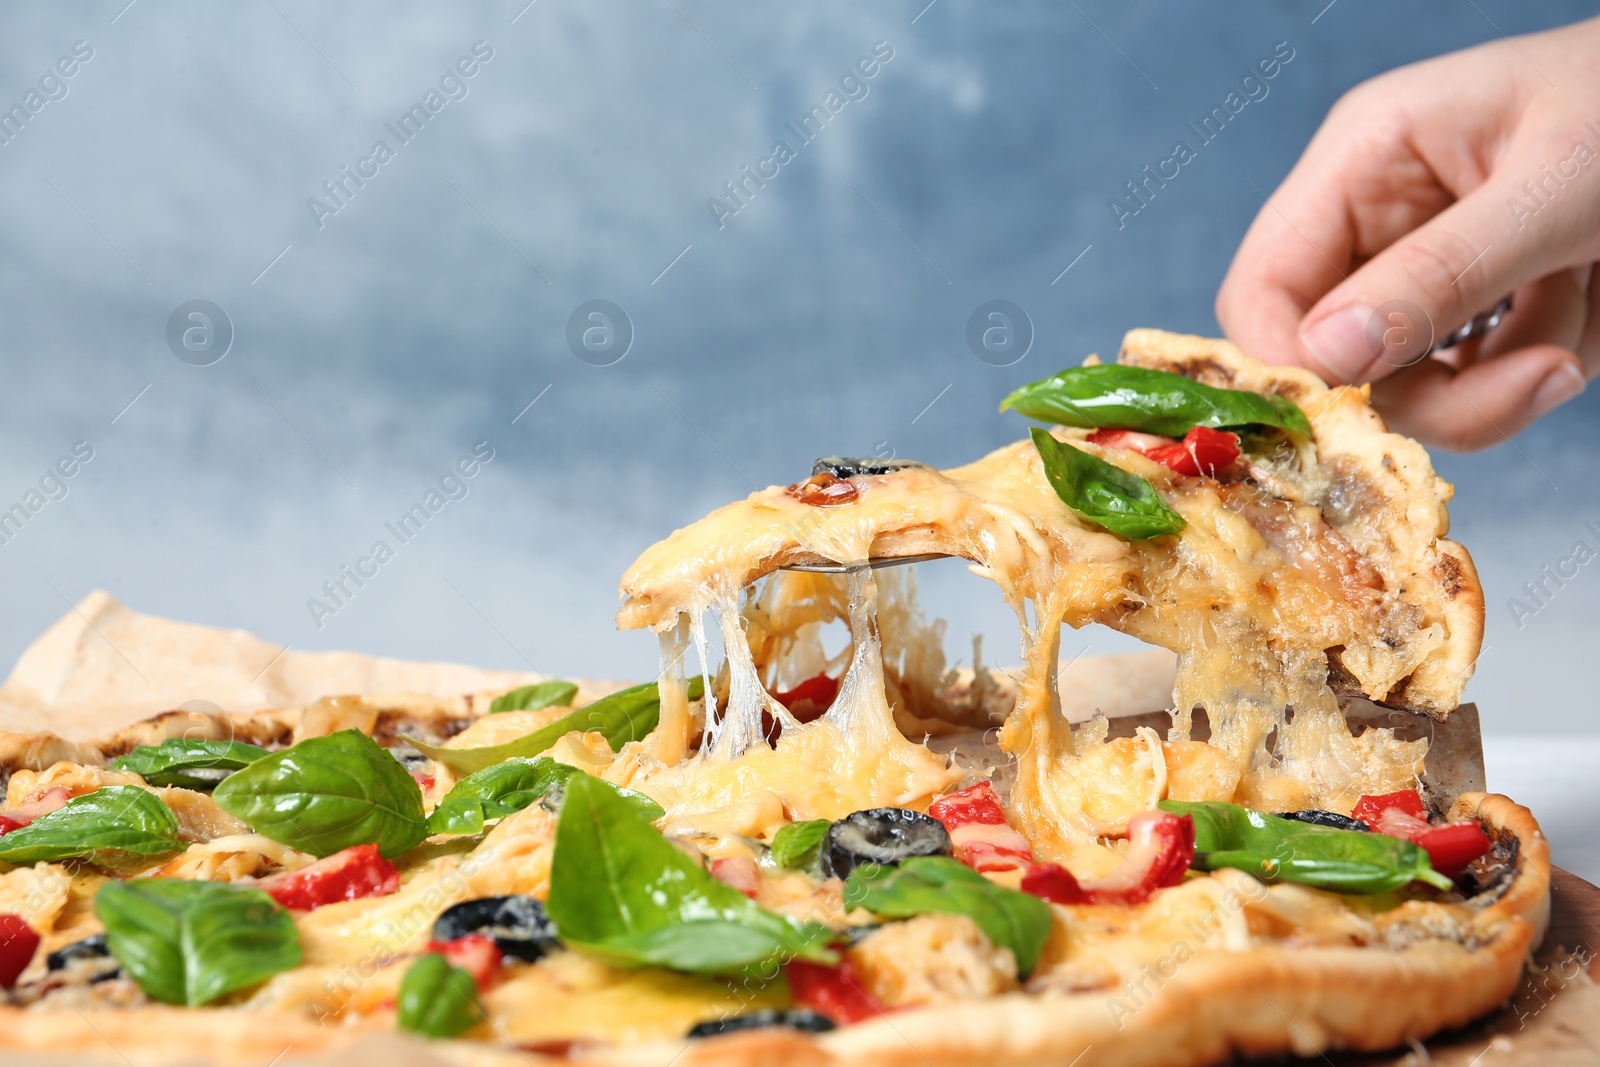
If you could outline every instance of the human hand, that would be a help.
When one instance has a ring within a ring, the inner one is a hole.
[[[1467,450],[1494,444],[1580,393],[1600,364],[1600,166],[1600,24],[1600,18],[1542,34],[1505,40],[1391,71],[1351,89],[1334,107],[1292,171],[1255,218],[1220,289],[1215,310],[1226,333],[1248,353],[1267,362],[1303,365],[1332,383],[1372,381],[1374,403],[1398,431],[1447,448]],[[1514,292],[1514,309],[1491,335],[1433,358],[1421,359],[1429,344]]]

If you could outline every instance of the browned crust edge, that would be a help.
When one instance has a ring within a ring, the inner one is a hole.
[[[1038,996],[1021,995],[897,1012],[876,1021],[813,1037],[785,1030],[753,1031],[721,1038],[596,1051],[583,1059],[600,1067],[656,1067],[669,1061],[689,1067],[753,1063],[787,1065],[855,1064],[875,1067],[967,1067],[1000,1062],[1017,1065],[1076,1064],[1080,1067],[1207,1067],[1239,1054],[1311,1053],[1337,1048],[1373,1051],[1419,1040],[1487,1014],[1510,998],[1550,919],[1549,846],[1530,811],[1499,794],[1464,794],[1449,813],[1452,819],[1476,818],[1493,834],[1517,838],[1517,874],[1496,900],[1479,910],[1470,925],[1475,947],[1439,940],[1420,941],[1404,949],[1259,947],[1240,953],[1200,956],[1182,967],[1131,1013],[1113,1012],[1106,991]],[[201,1051],[214,1063],[259,1065],[288,1047],[298,1055],[344,1051],[382,1025],[321,1027],[309,1019],[226,1010],[156,1009],[45,1012],[0,1008],[0,1048],[66,1052],[137,1064],[170,1064]],[[555,1062],[530,1053],[459,1041],[431,1043],[429,1049],[454,1063],[499,1067]]]

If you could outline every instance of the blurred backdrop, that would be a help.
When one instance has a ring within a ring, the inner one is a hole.
[[[19,528],[0,527],[0,661],[97,586],[144,612],[248,630],[299,649],[341,649],[601,677],[643,677],[654,670],[655,640],[613,631],[617,576],[653,540],[751,488],[798,479],[818,453],[897,455],[952,466],[1019,437],[1024,425],[995,406],[1015,386],[1116,346],[1138,324],[1215,335],[1212,300],[1239,238],[1336,98],[1360,80],[1407,61],[1591,15],[1591,2],[1258,2],[1200,6],[1112,0],[754,5],[688,0],[323,5],[304,0],[111,3],[5,7],[0,19],[0,511],[38,491],[44,502]],[[1471,694],[1498,735],[1593,732],[1593,658],[1600,636],[1600,563],[1584,567],[1530,614],[1508,603],[1583,540],[1600,547],[1600,395],[1589,393],[1511,443],[1436,462],[1457,487],[1453,531],[1476,555],[1489,600],[1486,648]],[[1016,654],[1015,624],[993,587],[951,564],[922,574],[929,609],[950,619],[951,655],[970,659],[970,634],[988,631],[993,659]],[[1124,188],[1235,90],[1246,105],[1142,206]],[[1015,341],[997,353],[968,343],[975,310],[1009,301]],[[393,550],[372,579],[335,601],[324,590],[383,539]],[[1065,654],[1127,649],[1117,634],[1068,634]],[[1261,59],[1277,59],[1274,78],[1240,84]],[[429,518],[389,532],[418,503]]]

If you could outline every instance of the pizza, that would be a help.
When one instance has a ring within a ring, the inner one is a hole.
[[[1015,391],[1004,406],[1036,423],[1027,438],[951,471],[902,460],[821,458],[809,475],[731,503],[648,548],[622,577],[618,626],[657,634],[659,678],[626,688],[549,679],[502,692],[339,695],[272,711],[171,712],[86,743],[43,733],[0,734],[7,797],[0,818],[0,1048],[260,1064],[278,1055],[359,1050],[370,1036],[400,1032],[459,1063],[1128,1064],[1198,1067],[1246,1054],[1390,1048],[1478,1018],[1509,999],[1549,918],[1549,851],[1532,814],[1502,795],[1451,792],[1423,773],[1429,742],[1346,720],[1354,698],[1444,721],[1457,706],[1480,647],[1485,606],[1469,554],[1445,536],[1450,491],[1417,443],[1387,432],[1362,387],[1329,388],[1305,371],[1259,365],[1225,342],[1137,329],[1112,364],[1091,360]],[[1177,654],[1168,730],[1064,714],[1059,633],[1096,622]],[[1023,662],[1010,671],[948,663],[942,624],[919,612],[910,570],[872,565],[923,555],[958,557],[997,585],[1019,620]]]

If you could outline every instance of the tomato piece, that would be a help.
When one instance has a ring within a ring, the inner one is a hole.
[[[1492,841],[1477,822],[1466,821],[1430,828],[1415,839],[1416,844],[1428,853],[1434,869],[1447,876],[1454,877],[1473,861],[1488,852]]]
[[[0,814],[0,835],[28,826],[35,820],[66,805],[73,795],[64,787],[55,786],[41,791],[28,798],[16,808]]]
[[[1102,446],[1147,453],[1152,450],[1178,443],[1174,438],[1122,429],[1097,429],[1085,439],[1090,443]]]
[[[824,470],[803,482],[787,486],[784,492],[804,504],[815,506],[836,506],[854,502],[859,494],[854,484]]]
[[[1378,816],[1375,823],[1370,824],[1372,830],[1385,835],[1415,842],[1432,828],[1427,820],[1413,815],[1396,806],[1383,810]]]
[[[1238,458],[1239,451],[1237,434],[1196,425],[1190,429],[1182,440],[1125,430],[1097,430],[1087,438],[1090,443],[1139,452],[1181,475],[1192,476],[1203,474],[1212,475]]]
[[[418,771],[411,771],[410,774],[418,784],[421,790],[425,792],[431,789],[436,784],[436,776],[425,775]]]
[[[1022,890],[1052,903],[1065,904],[1085,904],[1091,902],[1088,894],[1070,871],[1056,863],[1040,863],[1030,867],[1020,883]]]
[[[990,782],[984,781],[934,801],[929,808],[929,814],[940,821],[951,835],[955,858],[978,871],[1010,870],[1033,862],[1031,846],[1025,837],[1010,827]]]
[[[759,869],[754,859],[745,856],[715,858],[710,867],[710,872],[713,877],[724,884],[734,888],[747,897],[755,899],[759,891],[760,883]]]
[[[451,965],[465,970],[471,974],[480,991],[486,990],[498,979],[502,966],[502,954],[491,936],[473,933],[448,941],[429,940],[424,952],[442,954]]]
[[[929,807],[928,814],[943,823],[949,831],[963,825],[976,823],[993,825],[1006,823],[1004,812],[990,782],[982,781],[959,792],[936,799]]]
[[[12,913],[0,914],[0,988],[11,989],[32,960],[40,943],[40,937],[22,916]]]
[[[851,961],[845,956],[837,967],[833,967],[801,960],[790,960],[784,968],[793,999],[798,1006],[807,1007],[843,1025],[884,1014],[885,1009],[863,985]]]
[[[381,857],[375,843],[350,847],[295,871],[276,874],[260,881],[256,885],[285,907],[296,910],[312,910],[328,904],[395,893],[399,886],[398,872],[391,862]]]
[[[793,717],[801,723],[809,723],[821,717],[836,699],[838,691],[838,682],[823,672],[800,683],[791,690],[774,694],[774,699],[785,706]]]
[[[1352,813],[1353,817],[1374,827],[1385,810],[1395,808],[1418,819],[1427,819],[1427,811],[1419,792],[1415,790],[1406,790],[1380,795],[1364,795],[1357,802]]]
[[[1020,884],[1023,890],[1057,903],[1136,904],[1144,902],[1157,889],[1173,886],[1182,880],[1194,858],[1195,830],[1192,816],[1151,810],[1134,817],[1129,824],[1129,845],[1123,862],[1110,874],[1098,879],[1081,882],[1067,870],[1055,864],[1041,864],[1031,867]]]

